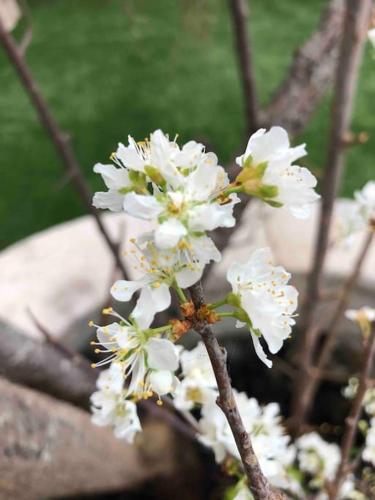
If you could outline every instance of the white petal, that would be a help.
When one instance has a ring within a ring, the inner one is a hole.
[[[152,338],[145,344],[145,348],[148,354],[148,363],[149,367],[154,369],[161,370],[165,370],[174,371],[178,368],[179,360],[178,355],[178,351],[172,342],[166,339]]]
[[[251,333],[251,336],[255,350],[257,355],[264,364],[269,368],[271,368],[273,363],[272,362],[272,361],[268,359],[262,347],[258,337],[255,334]]]
[[[195,200],[199,201],[203,201],[207,200],[214,190],[217,182],[217,178],[220,171],[219,171],[217,167],[213,165],[200,164],[197,169],[190,174],[187,180],[186,188],[186,192],[189,197]]]
[[[159,202],[152,196],[140,195],[132,192],[124,195],[124,201],[123,205],[126,212],[135,217],[143,219],[148,220],[156,219],[163,210],[163,208]]]
[[[203,272],[203,266],[199,267],[195,266],[193,270],[186,268],[176,273],[175,277],[177,282],[178,286],[184,289],[189,287],[196,283],[201,277]]]
[[[130,301],[134,293],[138,290],[144,285],[144,281],[137,281],[117,280],[111,288],[111,293],[112,297],[116,300],[125,302]]]
[[[172,372],[167,370],[157,370],[150,373],[150,382],[153,390],[159,395],[167,394],[173,392],[175,387],[175,378]]]
[[[110,164],[106,165],[97,162],[93,169],[95,173],[99,173],[102,177],[106,186],[110,189],[115,189],[117,190],[123,187],[126,187],[130,185],[129,177],[128,172],[125,168],[117,168],[113,165]]]
[[[140,329],[145,329],[149,328],[154,318],[156,312],[153,305],[151,292],[149,287],[144,287],[142,291],[136,305],[131,314],[132,317],[136,322]]]
[[[152,304],[156,313],[164,310],[170,306],[171,300],[171,296],[169,288],[165,283],[161,283],[159,287],[154,287],[150,286],[149,288],[151,295]]]
[[[99,209],[108,209],[114,212],[118,212],[122,211],[123,207],[123,202],[124,196],[116,190],[110,190],[106,192],[97,192],[94,194],[92,202],[93,206]]]
[[[177,245],[181,237],[186,235],[187,231],[185,227],[179,220],[175,218],[169,219],[158,227],[155,232],[155,242],[158,247],[162,249],[172,248]]]

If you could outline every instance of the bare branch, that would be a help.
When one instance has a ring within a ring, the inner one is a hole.
[[[160,429],[156,446],[153,432],[150,437],[147,424],[142,438],[144,442],[141,448],[129,445],[115,438],[111,430],[96,427],[91,422],[88,414],[79,409],[32,390],[15,385],[0,378],[0,446],[1,498],[24,500],[40,498],[54,498],[66,496],[77,498],[84,494],[130,489],[161,474],[169,474],[174,467],[172,454],[169,450],[171,445],[172,435],[164,432],[164,443],[161,439]],[[151,456],[146,446],[152,436],[152,445],[159,453],[163,452],[163,461]]]
[[[238,449],[240,454],[245,473],[249,482],[249,487],[255,499],[256,500],[278,500],[284,498],[280,492],[274,491],[266,478],[261,471],[258,460],[252,446],[251,439],[244,426],[235,401],[230,379],[227,368],[226,357],[226,352],[219,344],[210,326],[204,321],[196,321],[193,326],[195,331],[200,335],[206,347],[215,375],[218,387],[219,393],[217,404],[222,410],[226,417],[233,434]],[[196,310],[199,310],[204,303],[203,293],[201,284],[198,283],[189,288],[189,291]]]
[[[318,28],[301,48],[297,50],[294,59],[286,76],[268,107],[264,112],[261,119],[262,123],[269,125],[281,125],[293,136],[300,134],[309,122],[311,116],[325,94],[327,89],[333,81],[341,36],[344,10],[344,0],[331,0],[327,8],[322,15]]]
[[[301,400],[299,405],[301,414],[305,417],[308,415],[310,409],[314,402],[315,395],[319,385],[319,381],[324,378],[325,370],[336,343],[340,325],[340,321],[344,313],[348,306],[350,295],[358,280],[361,269],[372,243],[375,234],[371,231],[366,238],[360,251],[352,271],[344,283],[339,294],[339,299],[337,303],[331,319],[326,329],[327,333],[327,337],[320,352],[316,365],[312,371],[312,375],[306,381],[303,391],[300,396]],[[321,334],[320,327],[315,333],[318,340]],[[299,377],[300,373],[296,375]]]
[[[61,160],[64,167],[72,181],[81,199],[87,210],[95,219],[97,226],[113,255],[117,265],[125,278],[127,273],[118,251],[118,247],[112,240],[100,217],[98,212],[92,204],[92,195],[80,167],[71,144],[70,137],[65,132],[61,130],[41,92],[37,85],[33,75],[26,62],[21,51],[17,46],[11,34],[6,32],[0,19],[0,42],[4,49],[20,80],[29,98],[36,111],[40,121],[51,140]]]
[[[331,485],[331,489],[329,493],[329,499],[333,500],[337,499],[342,484],[348,472],[348,468],[350,457],[350,453],[353,447],[354,441],[357,431],[358,422],[362,412],[364,395],[369,385],[369,377],[374,363],[375,353],[375,328],[373,325],[370,335],[365,341],[365,350],[362,370],[359,379],[359,383],[349,416],[346,420],[346,425],[341,445],[341,460],[334,483]]]
[[[359,69],[370,18],[372,4],[371,0],[346,0],[346,6],[342,41],[336,75],[331,127],[328,153],[325,171],[319,229],[315,249],[313,266],[309,277],[305,299],[301,311],[301,328],[302,334],[298,356],[298,363],[301,369],[301,375],[295,384],[292,406],[292,419],[296,433],[303,419],[301,413],[301,396],[308,380],[317,338],[317,329],[313,326],[315,309],[319,299],[319,294],[323,273],[323,268],[328,246],[328,239],[335,198],[337,194],[345,162],[345,148],[343,142],[349,131]]]
[[[245,106],[244,105],[245,112],[246,128],[247,136],[255,132],[258,126],[258,102],[256,90],[256,85],[250,39],[247,28],[248,18],[248,8],[246,0],[228,0],[232,16],[233,26],[233,30],[235,38],[240,74],[243,90]]]
[[[33,388],[40,390],[55,397],[85,408],[89,408],[89,397],[95,390],[96,373],[90,366],[89,362],[77,354],[74,358],[69,357],[62,353],[55,345],[38,341],[28,337],[17,331],[1,324],[0,329],[0,374],[12,381]]]

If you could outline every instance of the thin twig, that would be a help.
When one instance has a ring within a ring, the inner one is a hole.
[[[348,306],[350,295],[358,280],[362,267],[372,243],[375,234],[371,231],[366,237],[362,247],[361,248],[353,268],[350,274],[342,286],[339,295],[339,299],[337,303],[331,319],[328,325],[325,329],[327,332],[327,336],[318,357],[318,360],[309,377],[306,381],[303,392],[300,396],[301,400],[300,402],[301,414],[306,418],[312,405],[319,385],[319,381],[324,378],[324,371],[329,360],[336,343],[337,337],[339,333],[340,321],[344,313]],[[321,329],[320,327],[316,333],[317,338],[320,338]]]
[[[253,59],[251,47],[251,43],[247,27],[248,17],[248,8],[246,0],[228,0],[232,16],[234,34],[236,41],[236,46],[245,105],[244,107],[247,132],[248,136],[258,128],[258,102],[256,88],[255,75],[253,65]]]
[[[36,111],[40,121],[55,147],[57,153],[61,159],[64,167],[71,179],[81,199],[87,210],[94,218],[99,230],[106,242],[119,268],[126,279],[127,273],[118,251],[118,247],[112,240],[100,217],[98,212],[92,204],[92,195],[85,179],[83,175],[79,164],[72,147],[69,135],[61,130],[39,88],[37,85],[33,75],[24,58],[22,52],[16,44],[11,34],[6,32],[0,19],[0,42],[4,49],[20,80],[29,98]]]
[[[323,276],[323,268],[328,247],[328,240],[334,204],[340,183],[345,161],[345,148],[342,141],[349,131],[359,69],[366,37],[367,28],[369,23],[372,4],[371,0],[346,0],[346,5],[343,34],[335,82],[335,93],[333,102],[331,128],[327,159],[324,180],[321,211],[313,265],[308,281],[306,296],[301,312],[301,327],[302,335],[297,357],[301,375],[296,381],[293,393],[292,408],[291,414],[295,433],[298,432],[304,417],[301,406],[302,396],[309,378],[309,368],[311,367],[317,340],[317,330],[314,326],[314,318]]]
[[[246,431],[236,404],[227,368],[226,357],[226,351],[219,344],[211,328],[206,321],[197,321],[194,325],[194,329],[201,337],[206,347],[213,369],[217,383],[219,392],[217,403],[225,415],[233,434],[238,450],[240,454],[245,473],[249,482],[249,487],[255,499],[256,500],[273,500],[285,498],[280,492],[274,491],[270,484],[261,471],[258,460],[253,449],[250,436]],[[197,311],[204,303],[204,298],[201,283],[198,283],[189,288],[190,296]]]
[[[72,359],[79,358],[82,360],[84,359],[76,352],[72,350],[68,347],[64,345],[56,339],[48,329],[43,325],[30,308],[27,308],[27,312],[35,326],[43,336],[46,342],[50,343],[64,355],[67,357]]]
[[[357,431],[358,422],[362,412],[363,401],[366,391],[369,386],[368,379],[374,363],[375,353],[375,327],[372,327],[371,332],[365,343],[365,347],[363,367],[359,379],[359,383],[349,416],[346,420],[346,425],[341,446],[341,460],[334,483],[331,486],[329,493],[329,499],[333,500],[337,499],[342,484],[349,470],[350,453],[352,449]]]
[[[292,137],[302,133],[334,78],[339,46],[341,37],[344,11],[344,0],[331,0],[324,8],[317,28],[303,45],[296,50],[291,64],[286,75],[267,108],[262,114],[261,118],[262,124],[276,124],[285,127]]]

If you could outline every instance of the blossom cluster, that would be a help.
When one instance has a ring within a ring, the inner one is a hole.
[[[268,131],[261,129],[250,137],[245,153],[237,159],[239,173],[232,183],[214,153],[207,152],[202,144],[191,141],[181,147],[161,131],[156,129],[146,141],[138,142],[129,136],[127,145],[121,144],[111,156],[112,164],[95,164],[94,171],[102,176],[107,190],[95,193],[93,203],[97,208],[126,213],[138,219],[150,221],[152,230],[131,241],[130,255],[137,260],[138,278],[134,280],[122,279],[113,283],[110,292],[115,301],[127,303],[136,298],[135,306],[127,318],[110,308],[105,308],[102,313],[113,318],[112,322],[104,326],[91,323],[96,329],[95,352],[104,357],[93,366],[106,367],[99,375],[96,392],[91,397],[94,424],[113,427],[116,436],[132,442],[141,428],[136,406],[138,401],[155,397],[160,405],[165,394],[172,397],[176,408],[182,411],[199,410],[198,428],[201,442],[211,447],[218,461],[230,456],[241,470],[238,452],[227,421],[216,403],[218,392],[215,376],[204,345],[200,342],[195,349],[188,351],[175,344],[181,335],[195,323],[187,314],[189,303],[186,290],[200,280],[207,264],[220,261],[221,255],[208,233],[218,228],[229,228],[235,226],[234,207],[240,201],[239,192],[256,196],[275,208],[286,206],[295,217],[306,218],[318,196],[315,191],[316,179],[306,168],[295,165],[295,161],[306,154],[304,145],[291,148],[286,131],[279,127],[273,127]],[[232,263],[227,276],[233,291],[217,303],[204,305],[206,317],[216,321],[225,316],[232,316],[239,326],[248,328],[257,355],[269,368],[272,364],[263,350],[266,344],[271,354],[277,353],[291,333],[297,304],[297,290],[289,284],[290,275],[280,266],[275,265],[269,248],[261,248],[253,252],[245,264]],[[264,472],[275,485],[285,486],[291,481],[286,469],[295,461],[295,451],[281,426],[278,404],[270,404],[262,408],[255,399],[249,399],[243,392],[234,394]],[[153,326],[155,315],[169,308],[174,293],[180,302],[182,315],[161,326]],[[231,308],[222,313],[220,307]],[[203,311],[193,311],[193,315]]]
[[[354,200],[348,199],[343,199],[336,205],[335,216],[335,223],[334,227],[335,233],[334,238],[339,242],[343,242],[348,245],[352,242],[354,235],[360,231],[368,230],[374,232],[375,220],[375,181],[368,181],[362,189],[354,193]]]
[[[271,403],[261,406],[255,398],[250,398],[243,392],[234,391],[236,402],[246,430],[249,434],[262,471],[273,486],[283,489],[294,494],[296,498],[305,498],[309,492],[319,494],[320,499],[328,498],[325,489],[328,482],[334,480],[341,458],[340,448],[337,444],[328,442],[315,432],[304,434],[293,443],[283,427],[279,404]],[[222,410],[216,405],[217,390],[213,371],[207,354],[201,342],[191,351],[183,350],[181,356],[182,364],[181,381],[174,398],[175,406],[179,409],[199,411],[200,416],[197,422],[200,443],[212,449],[217,463],[227,468],[229,472],[237,477],[237,482],[227,497],[237,500],[251,500],[252,497],[241,469],[240,458],[232,432]],[[354,478],[350,477],[343,484],[340,493],[341,499],[361,498],[355,488]]]

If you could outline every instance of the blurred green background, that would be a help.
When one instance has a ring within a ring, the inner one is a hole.
[[[34,32],[32,44],[27,53],[27,59],[41,88],[60,124],[72,134],[75,150],[93,190],[100,188],[101,182],[92,172],[93,163],[100,161],[105,162],[119,141],[126,141],[128,132],[140,140],[157,127],[172,135],[179,132],[181,141],[193,138],[205,140],[214,148],[223,164],[229,160],[241,142],[244,126],[241,91],[233,42],[231,25],[226,0],[31,0],[29,4],[32,12]],[[82,214],[84,210],[71,187],[65,183],[59,160],[38,121],[11,67],[0,49],[0,158],[1,178],[0,217],[1,223],[0,246],[4,247],[34,232]],[[297,0],[252,0],[251,33],[254,46],[257,81],[262,102],[266,102],[280,81],[297,46],[306,39],[317,23],[324,0],[304,2]],[[375,125],[373,105],[375,93],[375,61],[368,45],[362,70],[353,127],[354,131],[367,130],[371,140],[365,145],[353,148],[349,155],[342,193],[348,196],[374,175]],[[329,101],[328,97],[318,111],[301,140],[306,141],[309,153],[308,166],[318,170],[324,160],[329,117]]]

